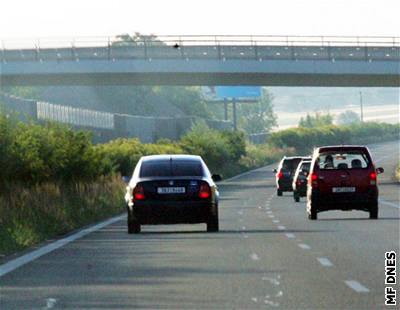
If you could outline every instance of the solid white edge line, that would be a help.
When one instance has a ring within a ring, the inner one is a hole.
[[[243,176],[245,176],[254,172],[262,170],[271,167],[273,167],[278,164],[277,163],[273,163],[262,167],[247,171],[240,174],[224,180],[220,182],[217,183],[217,185],[219,184],[223,185],[224,183],[225,182],[234,180]]]
[[[379,199],[379,201],[380,203],[390,207],[392,207],[400,209],[400,205],[398,205],[394,203],[381,199]]]
[[[357,281],[353,280],[348,280],[344,282],[355,291],[359,293],[368,293],[369,291],[369,289],[362,285]]]
[[[94,225],[90,227],[84,229],[74,234],[62,239],[58,240],[40,248],[17,258],[0,265],[0,277],[1,277],[14,270],[36,259],[57,249],[82,237],[91,233],[99,230],[109,225],[121,220],[127,216],[125,215],[120,215]]]
[[[322,266],[329,267],[333,266],[333,264],[328,258],[322,257],[318,257],[317,259]]]

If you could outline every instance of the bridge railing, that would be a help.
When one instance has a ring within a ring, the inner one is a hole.
[[[5,40],[1,41],[0,61],[4,62],[15,61],[39,61],[93,59],[106,59],[111,60],[131,58],[154,59],[170,58],[195,59],[254,59],[258,60],[269,59],[325,59],[334,60],[346,59],[372,61],[377,60],[400,60],[400,37],[366,37],[344,36],[267,36],[255,35],[251,36],[239,35],[198,35],[194,36],[186,35],[168,35],[164,36],[146,35],[122,35],[113,37],[50,38],[43,38],[36,40]]]

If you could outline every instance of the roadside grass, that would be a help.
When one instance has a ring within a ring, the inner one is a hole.
[[[395,173],[395,177],[396,181],[400,183],[400,165],[398,165],[396,170]]]
[[[0,192],[0,255],[6,255],[36,244],[58,235],[62,235],[86,225],[120,213],[124,211],[123,193],[124,185],[119,176],[100,177],[95,182],[79,182],[68,184],[59,184],[49,183],[27,187],[22,184],[9,184],[6,191]]]

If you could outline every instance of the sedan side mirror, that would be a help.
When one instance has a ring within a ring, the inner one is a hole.
[[[274,171],[272,172],[277,173],[277,169],[276,168],[272,170]]]
[[[384,168],[380,167],[379,167],[377,168],[376,169],[376,173],[379,174],[384,173]]]
[[[218,174],[214,174],[213,173],[212,178],[214,182],[218,182],[222,180],[222,176]]]
[[[130,178],[127,176],[122,176],[122,179],[125,184],[128,184],[130,182]]]

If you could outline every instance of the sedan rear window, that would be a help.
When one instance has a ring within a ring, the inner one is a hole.
[[[323,170],[336,169],[355,169],[366,168],[370,165],[370,161],[365,153],[361,151],[350,151],[346,152],[325,152],[320,154],[318,160],[319,164],[319,168]]]
[[[200,161],[178,160],[164,160],[160,161],[146,161],[142,163],[140,174],[140,177],[161,177],[184,176],[203,176],[203,170],[202,165]]]
[[[293,171],[295,170],[302,159],[301,158],[297,158],[295,159],[288,159],[284,160],[283,164],[282,165],[282,170],[285,171]]]

